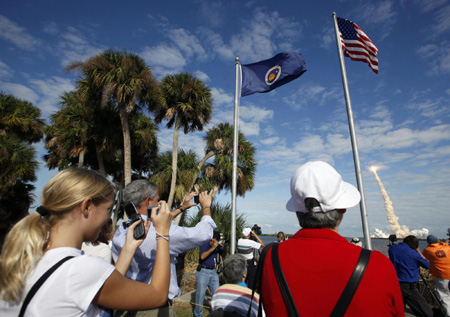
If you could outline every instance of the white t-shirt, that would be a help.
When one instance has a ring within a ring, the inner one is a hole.
[[[99,243],[98,245],[94,245],[90,243],[87,243],[83,242],[82,247],[81,249],[87,254],[100,257],[102,258],[109,263],[112,263],[112,251],[109,245],[104,243]]]
[[[242,238],[238,240],[237,245],[237,249],[238,253],[244,256],[246,260],[250,260],[253,259],[253,249],[259,250],[261,248],[261,244],[250,239],[246,239]]]
[[[114,270],[114,266],[97,257],[88,255],[81,255],[81,251],[75,248],[63,247],[47,251],[38,263],[36,267],[30,274],[27,280],[21,301],[15,305],[0,300],[0,316],[12,316],[16,317],[20,311],[23,301],[31,288],[40,277],[52,266],[67,256],[76,256],[64,263],[45,281],[30,302],[26,310],[25,316],[97,316],[100,312],[100,308],[96,305],[92,304],[92,301],[104,283]]]

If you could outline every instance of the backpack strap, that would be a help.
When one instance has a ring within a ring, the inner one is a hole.
[[[270,243],[264,247],[259,259],[257,269],[256,271],[254,284],[252,288],[252,294],[248,312],[247,317],[251,317],[251,311],[253,298],[255,291],[258,286],[261,287],[261,282],[263,269],[265,258],[268,252],[275,243]],[[261,302],[262,300],[260,296],[260,298],[258,308],[258,316],[262,316],[262,309]]]
[[[330,316],[336,317],[339,316],[344,316],[345,313],[355,293],[364,274],[371,255],[371,251],[367,249],[362,249],[355,268],[346,286],[339,299]]]
[[[22,305],[21,309],[19,313],[19,317],[23,317],[26,309],[29,303],[35,294],[52,273],[58,268],[65,262],[70,259],[74,257],[75,256],[67,256],[58,262],[45,272],[33,286],[28,293]]]
[[[271,256],[273,266],[276,277],[278,282],[279,288],[285,303],[287,311],[289,316],[299,316],[296,306],[288,285],[281,267],[281,264],[279,259],[278,252],[279,242],[273,248]]]

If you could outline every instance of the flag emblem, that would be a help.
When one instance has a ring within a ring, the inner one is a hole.
[[[305,60],[302,55],[296,52],[282,52],[269,59],[251,64],[241,65],[242,74],[241,91],[241,96],[247,96],[256,93],[265,93],[277,88],[301,76],[306,71]]]
[[[279,78],[281,74],[281,66],[277,65],[267,71],[265,78],[265,81],[267,85],[271,85],[276,82]]]

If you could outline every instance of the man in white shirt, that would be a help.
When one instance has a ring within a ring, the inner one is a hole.
[[[247,276],[246,283],[249,288],[253,288],[253,285],[256,273],[256,269],[254,255],[254,251],[259,250],[260,248],[265,246],[257,234],[247,227],[242,230],[243,237],[237,241],[237,249],[238,253],[243,255],[247,261]],[[252,235],[258,242],[254,241],[250,238]]]
[[[171,316],[176,316],[175,312],[172,307],[172,299],[180,294],[180,290],[177,282],[175,262],[175,257],[179,254],[203,245],[211,240],[216,225],[211,216],[210,210],[212,193],[202,192],[199,196],[199,201],[202,208],[203,216],[200,222],[194,227],[189,228],[173,225],[170,227],[169,236],[170,236],[171,274],[168,298],[168,302],[166,306],[161,308],[147,311],[133,312],[133,316],[159,316],[159,314]],[[137,250],[133,258],[126,276],[131,279],[145,283],[150,283],[153,271],[156,253],[156,233],[152,224],[143,243]],[[158,205],[159,198],[156,185],[146,180],[136,180],[127,185],[123,192],[123,202],[130,201],[134,204],[141,215],[142,219],[147,220],[147,207],[151,208]],[[125,242],[126,238],[126,228],[120,226],[114,235],[112,249],[114,262],[116,261]],[[181,207],[171,212],[174,217],[185,210],[197,204],[189,202],[196,193],[191,193],[184,201]],[[116,315],[126,316],[128,312],[120,312]]]

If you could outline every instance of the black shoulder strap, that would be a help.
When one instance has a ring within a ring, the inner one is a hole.
[[[279,259],[278,252],[279,242],[278,244],[274,245],[271,258],[275,274],[279,285],[280,291],[284,300],[289,317],[290,316],[299,316],[296,306],[288,285],[281,267],[281,264]]]
[[[371,251],[367,249],[362,249],[358,261],[354,270],[346,286],[339,299],[330,316],[336,317],[339,316],[344,316],[345,313],[357,289],[366,269],[368,263],[371,255]]]
[[[75,256],[67,256],[58,262],[54,265],[42,275],[39,279],[33,286],[28,293],[22,305],[21,309],[19,313],[19,317],[23,317],[26,309],[29,303],[35,294],[51,274],[65,262],[70,259],[74,257]]]
[[[247,316],[250,317],[252,305],[253,298],[256,288],[261,286],[261,281],[263,269],[265,258],[267,254],[270,249],[275,243],[270,243],[264,247],[259,259],[256,272],[255,277],[254,283],[252,287],[252,293],[251,300]],[[262,299],[260,295],[258,310],[258,316],[262,316],[262,308],[261,303]]]

